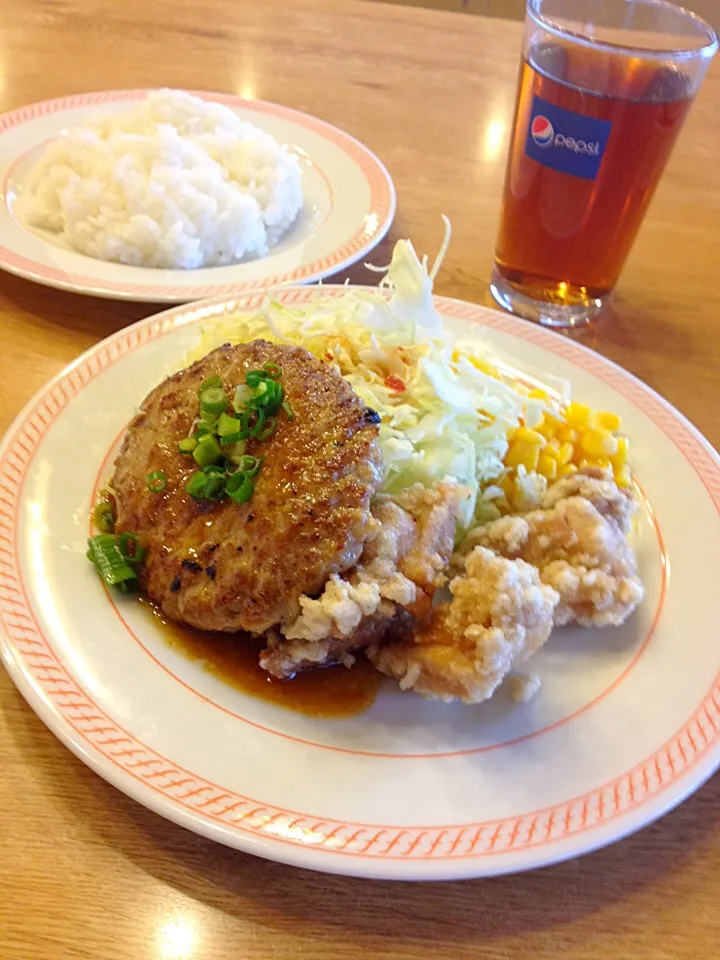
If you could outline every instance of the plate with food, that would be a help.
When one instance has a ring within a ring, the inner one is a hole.
[[[514,872],[583,854],[638,829],[680,802],[713,772],[720,757],[720,656],[713,557],[719,545],[720,467],[716,452],[680,414],[633,376],[574,342],[481,306],[432,295],[435,272],[401,240],[379,287],[290,287],[174,308],[122,330],[79,358],[35,397],[10,428],[0,451],[0,603],[3,662],[26,700],[56,735],[89,766],[132,798],[180,825],[250,853],[318,870],[393,879],[445,879]]]
[[[377,157],[354,138],[322,120],[280,105],[219,93],[166,90],[105,91],[75,95],[23,107],[0,117],[0,176],[2,180],[0,267],[39,283],[101,297],[159,302],[183,302],[215,295],[233,295],[261,287],[312,282],[342,270],[362,257],[383,239],[394,217],[395,193],[390,175]]]

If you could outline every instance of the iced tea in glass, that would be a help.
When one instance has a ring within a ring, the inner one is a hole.
[[[613,289],[694,96],[719,42],[710,25],[682,8],[656,0],[529,0],[518,94],[491,289],[498,303],[521,316],[555,327],[574,326],[588,322],[600,310]]]

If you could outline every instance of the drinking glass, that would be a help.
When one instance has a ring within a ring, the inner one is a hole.
[[[713,27],[687,10],[659,0],[528,0],[516,111],[508,161],[491,288],[492,295],[506,310],[555,328],[586,324],[600,311],[611,294],[695,94],[719,45]]]

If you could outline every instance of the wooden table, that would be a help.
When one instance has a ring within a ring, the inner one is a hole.
[[[315,875],[242,855],[185,832],[136,805],[90,772],[45,729],[0,670],[0,957],[4,960],[283,958],[528,958],[707,958],[720,956],[720,779],[715,778],[682,807],[639,835],[581,860],[515,878],[440,885],[394,885]],[[439,293],[490,303],[487,290],[521,36],[519,23],[380,4],[318,0],[244,3],[218,0],[26,1],[11,7],[6,0],[0,44],[0,109],[89,89],[163,85],[234,92],[287,104],[338,124],[376,149],[396,179],[400,208],[390,236],[373,258],[385,262],[393,240],[410,235],[419,250],[433,253],[442,237],[441,212],[452,217],[454,241],[437,285]],[[636,373],[676,404],[718,446],[717,388],[720,377],[720,313],[717,290],[720,255],[720,61],[705,82],[619,286],[613,313],[584,338],[589,345]],[[0,378],[0,425],[3,429],[43,382],[90,344],[156,308],[86,299],[0,275],[3,374]]]

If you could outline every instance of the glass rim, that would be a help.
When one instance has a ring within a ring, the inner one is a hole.
[[[655,7],[673,11],[702,28],[708,37],[707,42],[700,46],[692,48],[681,47],[669,48],[645,49],[611,41],[593,39],[586,34],[571,30],[543,16],[535,7],[542,0],[526,0],[526,14],[534,23],[560,39],[569,39],[583,46],[590,46],[611,52],[639,58],[654,59],[668,57],[678,60],[709,59],[718,51],[719,43],[718,33],[708,21],[686,8],[665,0],[632,0],[647,7]]]

